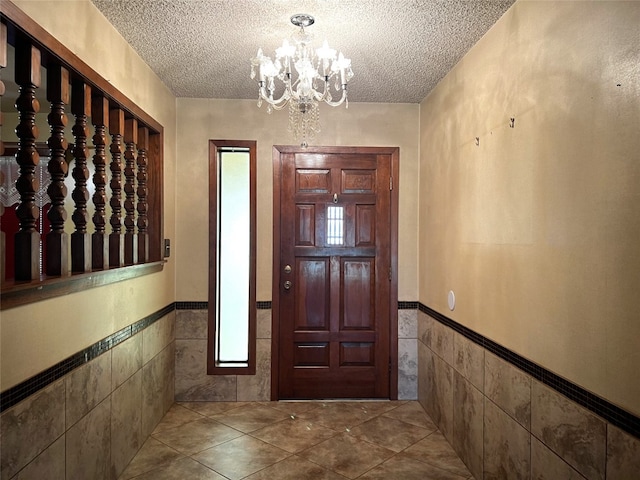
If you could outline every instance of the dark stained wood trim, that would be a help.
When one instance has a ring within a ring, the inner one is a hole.
[[[0,305],[0,310],[5,310],[39,301],[82,291],[89,289],[139,277],[145,275],[162,271],[165,261],[156,262],[127,267],[101,271],[51,279],[45,282],[35,281],[27,283],[17,283],[13,285],[3,285],[2,298]]]
[[[398,398],[398,291],[398,258],[399,222],[399,148],[394,148],[391,154],[391,169],[392,183],[390,212],[391,244],[391,265],[390,306],[390,352],[389,350],[391,364],[390,379],[390,398],[394,400]]]
[[[90,85],[101,91],[109,98],[129,113],[148,125],[154,131],[161,132],[163,128],[159,123],[118,90],[110,83],[79,58],[70,50],[16,6],[11,0],[2,0],[2,15],[20,27],[24,33],[31,37],[36,45],[51,51],[69,70],[74,70],[79,75]],[[11,37],[11,26],[9,26],[9,37]]]
[[[207,355],[207,375],[256,375],[256,337],[257,333],[256,284],[256,246],[257,174],[257,141],[209,140],[209,227],[208,322]],[[250,157],[250,255],[249,262],[250,266],[249,279],[249,361],[247,367],[221,367],[215,365],[215,343],[216,335],[215,326],[217,303],[216,305],[217,270],[216,253],[217,240],[216,213],[218,209],[217,200],[217,165],[218,149],[223,147],[232,148],[248,148]]]

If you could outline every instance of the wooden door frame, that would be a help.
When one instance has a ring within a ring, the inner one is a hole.
[[[272,281],[271,378],[271,400],[278,400],[279,381],[280,299],[280,240],[281,224],[280,220],[282,167],[281,158],[289,154],[290,158],[296,153],[343,154],[356,154],[360,153],[392,156],[390,166],[392,182],[390,204],[390,247],[391,273],[389,307],[390,316],[389,321],[389,354],[390,358],[389,387],[389,396],[390,400],[396,400],[398,395],[398,238],[399,186],[399,147],[352,147],[348,146],[326,147],[309,147],[274,145],[272,151],[273,175],[273,248]]]

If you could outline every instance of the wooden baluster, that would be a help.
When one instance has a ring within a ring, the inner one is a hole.
[[[92,100],[91,118],[95,129],[93,140],[95,151],[93,158],[94,169],[93,182],[95,189],[92,199],[95,209],[93,220],[95,231],[92,235],[92,269],[97,270],[107,269],[109,265],[109,244],[106,229],[106,207],[107,201],[106,188],[107,182],[106,163],[106,146],[107,142],[106,131],[109,120],[109,100],[101,95],[97,95]]]
[[[124,120],[124,111],[120,109],[115,109],[110,111],[109,120],[109,132],[112,138],[110,150],[112,160],[110,165],[111,175],[110,185],[112,193],[110,204],[112,211],[110,222],[112,228],[112,232],[109,236],[109,267],[120,267],[124,265],[124,245],[122,231],[122,222],[121,218],[122,204],[121,194],[122,190],[122,139],[124,132],[125,121]]]
[[[88,152],[87,145],[88,130],[87,125],[87,117],[91,112],[91,88],[82,81],[78,80],[73,82],[71,110],[76,119],[72,130],[75,140],[73,152],[75,163],[72,173],[75,182],[75,186],[72,195],[74,202],[74,211],[72,218],[76,229],[71,235],[71,254],[72,272],[79,273],[91,271],[92,262],[91,253],[91,237],[87,230],[89,219],[87,205],[90,195],[87,187],[87,183],[90,174],[87,165]]]
[[[38,133],[35,117],[40,108],[36,95],[36,89],[40,86],[41,80],[41,51],[33,46],[28,39],[22,37],[17,40],[15,50],[15,75],[16,83],[19,87],[19,93],[15,105],[18,112],[19,122],[16,128],[16,133],[19,139],[17,151],[15,155],[19,168],[19,176],[16,182],[16,188],[20,194],[20,202],[16,210],[16,215],[19,222],[19,230],[15,235],[15,281],[29,281],[38,279],[40,274],[40,235],[36,227],[39,216],[39,210],[36,204],[35,197],[39,187],[39,181],[36,175],[36,168],[39,163],[39,155],[35,146]]]
[[[8,66],[7,49],[7,28],[5,24],[0,23],[0,72]],[[6,279],[6,241],[4,232],[0,231],[0,282],[4,282]],[[0,74],[0,98],[5,94],[5,87]],[[4,156],[4,143],[2,140],[2,136],[0,134],[0,156]],[[1,223],[1,219],[4,213],[4,205],[0,204],[0,225]],[[0,109],[0,130],[4,122],[2,111]]]
[[[147,151],[149,143],[149,131],[147,127],[141,127],[138,131],[138,137],[137,178],[138,183],[137,194],[138,199],[137,208],[138,216],[137,220],[138,234],[138,261],[141,263],[147,263],[149,259],[149,240],[147,231],[148,225],[148,221],[147,212],[148,208],[147,199],[148,192],[147,185]]]
[[[65,156],[68,144],[64,134],[68,119],[64,109],[69,102],[69,72],[62,65],[49,65],[47,72],[47,99],[50,103],[50,112],[47,116],[51,135],[47,141],[50,151],[50,159],[48,165],[48,169],[51,179],[47,192],[51,203],[47,216],[50,222],[50,230],[46,236],[46,274],[52,276],[60,276],[69,274],[69,236],[64,230],[64,226],[67,215],[64,204],[67,193],[67,189],[64,180],[68,172],[68,166]]]
[[[125,156],[125,183],[124,187],[125,195],[125,200],[124,204],[125,212],[124,261],[125,265],[132,265],[138,263],[138,247],[137,243],[138,239],[135,232],[136,220],[135,216],[136,212],[135,198],[136,162],[136,145],[138,141],[138,121],[134,118],[125,120],[125,133],[124,140],[126,145]]]

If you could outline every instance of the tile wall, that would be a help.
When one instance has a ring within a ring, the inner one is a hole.
[[[172,311],[142,330],[13,406],[5,410],[0,417],[0,480],[48,479],[91,480],[116,479],[121,473],[174,402],[175,311]]]
[[[207,319],[208,311],[204,309],[179,309],[177,310],[176,327],[176,401],[269,401],[271,396],[271,310],[263,308],[257,309],[257,352],[256,375],[224,375],[208,376],[206,372],[207,336]],[[399,360],[398,383],[398,397],[402,400],[417,400],[417,309],[399,309],[398,316],[398,352]]]
[[[501,479],[628,480],[638,477],[640,470],[640,439],[625,432],[445,325],[419,310],[418,314],[418,399],[477,480]]]

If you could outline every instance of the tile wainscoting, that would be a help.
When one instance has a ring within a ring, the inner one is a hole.
[[[271,302],[258,302],[257,329],[257,373],[253,376],[206,376],[207,302],[176,302],[116,333],[0,395],[0,480],[38,478],[69,478],[114,479],[122,472],[174,401],[266,401],[271,397]],[[640,468],[640,420],[526,360],[416,302],[398,302],[398,392],[401,400],[418,399],[477,479],[509,478],[620,479],[635,479]]]
[[[526,371],[532,368],[518,368],[516,355],[495,345],[485,348],[490,342],[444,317],[444,324],[440,316],[421,305],[418,315],[418,399],[477,480],[504,479],[629,480],[637,477],[640,470],[640,438],[627,432],[581,405],[549,386],[556,375],[546,371],[533,376]],[[633,431],[637,419],[627,413],[623,426]],[[495,353],[514,358],[507,361]],[[573,391],[581,390],[574,384]]]
[[[77,479],[106,480],[117,479],[174,402],[175,311],[172,305],[159,312],[130,326],[74,356],[73,368],[68,367],[69,359],[53,367],[59,375],[41,374],[15,388],[2,393],[4,407],[0,420],[0,476],[1,480],[54,479]],[[23,391],[30,393],[20,398]]]
[[[207,335],[207,314],[206,305],[197,305],[192,302],[187,304],[178,304],[176,323],[176,401],[269,401],[271,396],[271,318],[270,302],[258,302],[257,318],[256,375],[206,375]],[[418,359],[417,340],[417,311],[415,305],[409,308],[401,304],[398,313],[398,400],[417,400]]]

